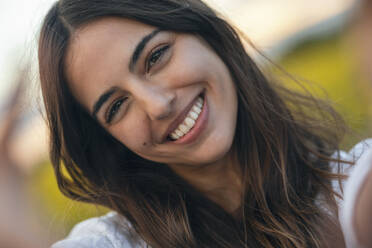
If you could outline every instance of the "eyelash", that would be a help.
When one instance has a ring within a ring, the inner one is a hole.
[[[165,51],[166,52],[169,48],[171,46],[167,45],[165,45],[157,49],[149,55],[148,59],[146,61],[146,72],[150,72],[149,71],[152,67],[155,64],[161,59]],[[112,120],[113,119],[123,103],[124,103],[127,98],[125,97],[126,98],[121,98],[113,103],[110,108],[107,114],[105,119],[107,124],[110,124]],[[155,59],[155,61],[151,61],[154,59]]]
[[[163,46],[151,53],[146,61],[146,72],[148,73],[149,71],[152,67],[155,64],[161,59],[165,51],[166,52],[169,48],[171,46],[167,45],[165,45]],[[154,59],[155,59],[155,61],[151,61]]]
[[[127,97],[123,97],[125,98],[121,98],[114,102],[109,109],[108,113],[107,114],[105,119],[107,124],[110,124],[112,120],[115,116],[118,111],[123,103],[127,100]]]

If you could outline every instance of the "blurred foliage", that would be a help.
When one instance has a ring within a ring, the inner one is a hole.
[[[47,227],[49,227],[51,233],[49,234],[51,237],[60,238],[66,236],[75,224],[90,217],[102,215],[108,211],[108,210],[100,206],[74,201],[64,196],[58,189],[52,166],[49,162],[45,162],[39,165],[33,173],[29,182],[29,189],[33,199],[41,213],[46,217],[45,223]]]
[[[336,109],[345,119],[347,123],[356,133],[347,137],[344,142],[344,147],[347,148],[364,138],[372,134],[371,122],[372,118],[371,97],[372,92],[371,85],[361,73],[358,67],[358,63],[353,55],[353,49],[352,45],[349,41],[348,32],[338,33],[315,40],[309,40],[304,42],[277,61],[278,64],[297,79],[304,82],[307,89],[315,95],[322,97],[326,93],[326,97],[332,101]]]
[[[348,48],[346,32],[323,38],[319,40],[308,41],[301,44],[277,61],[283,68],[291,74],[300,79],[305,79],[325,89],[330,99],[336,103],[336,109],[340,111],[352,128],[358,131],[364,137],[371,134],[369,129],[372,111],[369,106],[369,93],[370,89],[367,82],[361,77],[352,54],[352,49]],[[64,236],[71,228],[76,223],[91,216],[100,215],[108,210],[91,205],[79,203],[75,203],[60,194],[57,188],[51,165],[47,162],[38,167],[34,174],[30,183],[33,193],[43,207],[46,215],[49,219],[49,225],[51,230],[57,230],[59,226],[63,228],[58,236]],[[349,144],[356,143],[360,138],[351,137],[345,142]]]

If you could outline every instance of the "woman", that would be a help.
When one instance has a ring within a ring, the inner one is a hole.
[[[77,226],[66,240],[57,243],[54,247],[141,247],[147,245],[154,247],[344,247],[343,239],[337,215],[336,193],[331,181],[344,178],[336,172],[339,165],[352,162],[343,161],[341,156],[331,156],[338,150],[344,129],[341,118],[326,104],[311,97],[292,92],[268,80],[247,54],[236,31],[203,2],[196,0],[93,0],[62,0],[53,5],[43,23],[39,44],[40,79],[51,138],[51,157],[60,190],[70,198],[105,206],[116,212],[101,218],[89,220]]]

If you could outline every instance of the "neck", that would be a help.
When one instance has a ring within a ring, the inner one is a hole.
[[[230,153],[223,158],[213,163],[193,167],[178,165],[170,165],[171,169],[176,173],[201,192],[205,194],[208,198],[223,207],[227,212],[232,213],[241,206],[241,198],[242,186],[240,169],[235,158]]]

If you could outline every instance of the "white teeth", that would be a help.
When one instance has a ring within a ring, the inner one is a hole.
[[[175,133],[173,133],[170,135],[172,139],[178,139],[180,136]]]
[[[182,123],[179,127],[180,130],[185,133],[187,132],[189,128],[185,125],[183,124]]]
[[[192,110],[198,114],[200,114],[201,110],[201,108],[196,106],[193,106]]]
[[[186,125],[191,128],[192,127],[194,126],[195,122],[195,120],[194,120],[189,117],[188,116],[185,120]]]
[[[185,134],[183,132],[177,129],[174,133],[180,137],[181,137]]]
[[[204,100],[200,97],[199,97],[194,105],[191,109],[184,121],[176,128],[176,130],[171,133],[170,136],[173,140],[176,140],[188,133],[193,127],[195,124],[198,117],[202,110],[203,102]]]
[[[198,114],[192,111],[189,113],[189,115],[190,117],[195,120],[198,118]]]

